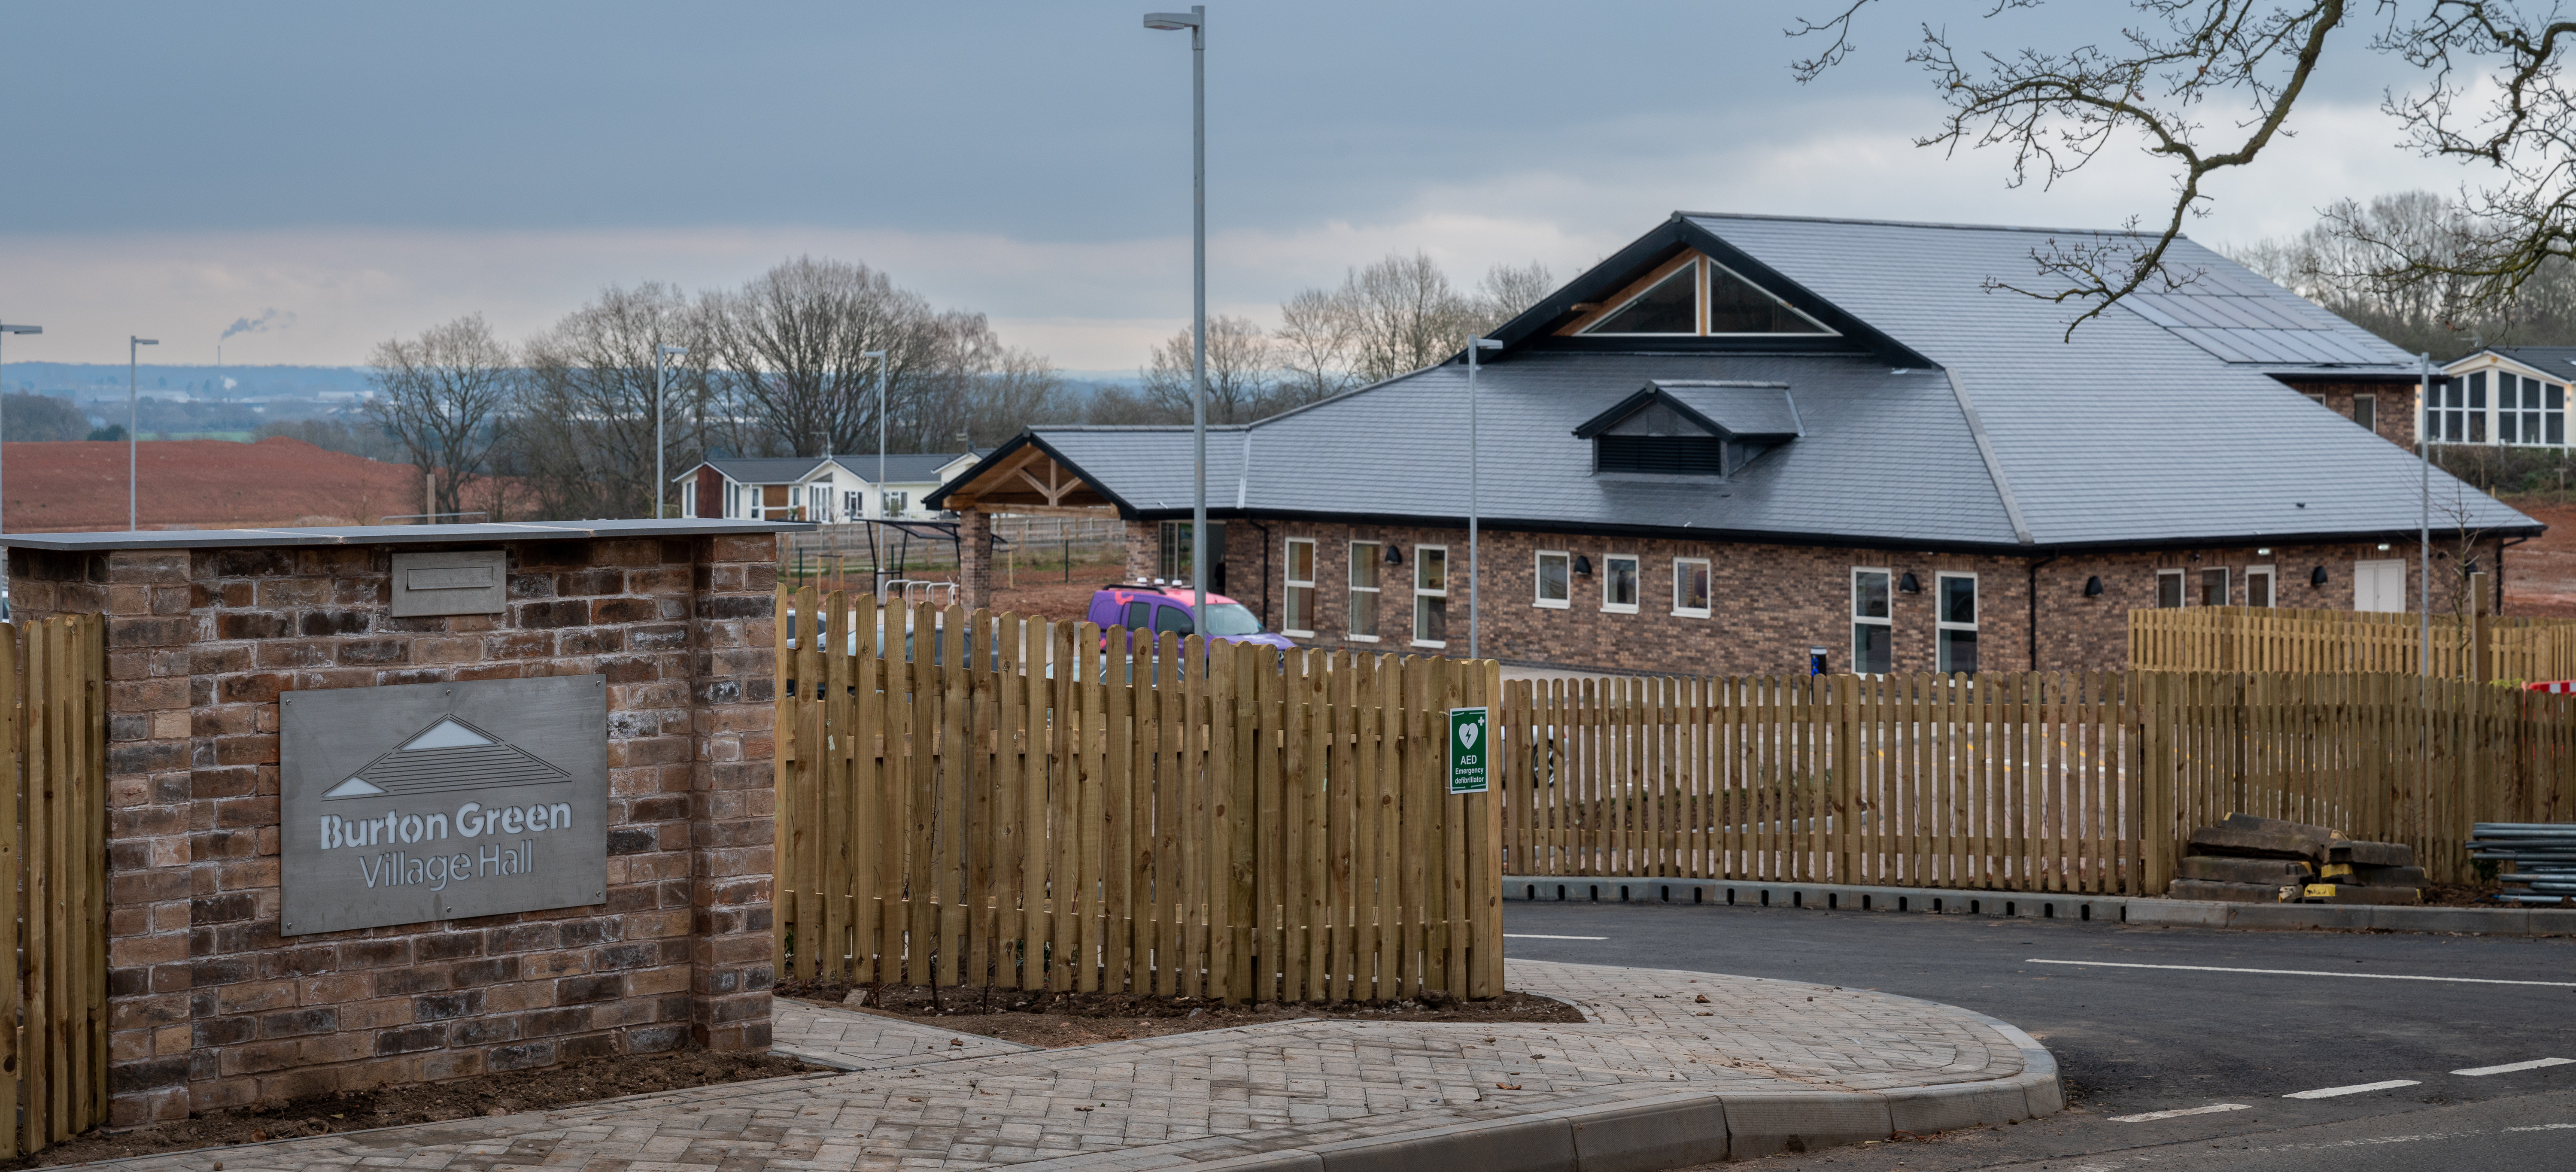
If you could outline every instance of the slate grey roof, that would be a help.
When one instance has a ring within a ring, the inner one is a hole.
[[[1729,386],[1682,380],[1657,380],[1653,385],[1700,416],[1735,436],[1799,436],[1803,426],[1789,387]]]
[[[894,484],[933,482],[939,480],[937,470],[967,453],[888,454],[885,458],[885,483]],[[874,482],[877,475],[878,458],[874,452],[836,455],[834,459],[843,467],[862,478]]]
[[[2082,308],[1986,289],[1990,277],[2029,287],[2042,282],[2030,254],[2053,237],[2100,243],[2107,233],[1691,214],[1680,219],[1710,247],[1739,251],[1796,303],[1823,303],[1861,329],[1832,352],[1686,339],[1655,354],[1646,338],[1624,352],[1530,328],[1564,307],[1544,304],[1497,332],[1513,342],[1481,371],[1482,515],[1492,526],[1928,547],[2061,548],[2365,537],[2413,530],[2420,514],[2416,459],[2271,377],[2274,373],[2412,373],[2411,357],[2197,244],[2177,242],[2171,267],[2197,276],[2184,291],[2065,330]],[[1247,426],[1209,429],[1208,500],[1215,511],[1451,524],[1466,515],[1466,369],[1451,362]],[[1572,431],[1657,380],[1784,383],[1802,433],[1719,481],[1592,473],[1590,444]],[[1191,505],[1188,429],[1041,427],[1031,433],[1134,515],[1173,517]],[[2538,523],[2437,471],[2434,494],[2476,526],[2508,535],[2539,532]],[[1603,265],[1638,263],[1635,247]]]
[[[2066,337],[2066,326],[2082,309],[1982,287],[1989,276],[2031,287],[2043,281],[2030,255],[2050,237],[2081,242],[2114,234],[1709,215],[1692,221],[1955,373],[1982,419],[2000,469],[2038,545],[2075,545],[2385,533],[2414,528],[2420,513],[2416,459],[2268,376],[2283,364],[2231,362],[2140,312],[2103,314]],[[2340,344],[2383,352],[2388,370],[2413,370],[2404,354],[2212,251],[2178,240],[2170,265],[2198,273],[2210,297],[2257,297],[2276,316],[2331,325]],[[2474,526],[2540,531],[2537,522],[2436,471],[2435,496],[2463,508]]]
[[[2563,377],[2576,377],[2576,347],[2549,347],[2525,346],[2521,347],[2488,347],[2491,351],[2546,373],[2556,373]]]

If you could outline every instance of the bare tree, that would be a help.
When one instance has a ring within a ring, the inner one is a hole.
[[[701,304],[716,364],[712,373],[722,405],[716,422],[721,446],[743,455],[811,455],[876,448],[878,422],[876,360],[863,356],[874,349],[888,352],[889,414],[902,418],[892,399],[911,405],[930,390],[947,339],[928,303],[865,265],[808,256],[780,264],[731,293],[708,295]],[[919,442],[918,432],[906,436],[906,447]]]
[[[1280,304],[1282,323],[1272,341],[1282,401],[1291,407],[1321,400],[1357,384],[1355,369],[1356,324],[1331,292],[1308,288]]]
[[[1260,327],[1245,317],[1221,315],[1210,318],[1206,358],[1208,422],[1218,424],[1246,423],[1271,413],[1275,381],[1273,347]],[[1143,399],[1160,414],[1180,422],[1193,417],[1194,358],[1192,333],[1185,328],[1154,349],[1150,365],[1139,373]]]
[[[512,412],[500,457],[548,518],[653,516],[657,492],[667,501],[668,485],[655,485],[656,404],[658,347],[685,346],[690,353],[676,357],[662,409],[667,472],[674,475],[696,463],[705,450],[710,349],[704,336],[705,319],[677,288],[649,282],[631,288],[611,287],[527,345],[525,387]]]
[[[1523,266],[1493,264],[1479,284],[1474,303],[1478,334],[1489,332],[1517,316],[1555,290],[1555,282],[1549,270],[1541,263],[1535,261]]]
[[[521,372],[512,349],[494,337],[478,313],[427,330],[414,340],[394,339],[380,343],[372,353],[370,380],[376,392],[366,405],[373,419],[398,441],[428,478],[427,512],[454,513],[463,511],[466,486],[485,471],[493,447],[496,420],[513,396]]]

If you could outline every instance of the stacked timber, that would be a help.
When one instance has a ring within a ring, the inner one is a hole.
[[[2331,828],[2235,813],[2222,822],[2195,830],[2167,895],[2171,898],[2256,903],[2293,902],[2352,904],[2417,904],[2426,881],[2422,869],[2414,865],[2410,845],[2349,839]]]

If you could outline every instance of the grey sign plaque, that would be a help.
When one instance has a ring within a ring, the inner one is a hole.
[[[295,935],[603,903],[606,873],[606,699],[603,675],[287,691],[281,706],[282,934]]]

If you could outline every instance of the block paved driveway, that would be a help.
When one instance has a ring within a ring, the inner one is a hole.
[[[1970,1014],[1910,999],[1829,985],[1520,960],[1506,974],[1511,987],[1572,999],[1593,1019],[1585,1024],[1457,1025],[1309,1020],[1041,1051],[852,1011],[780,1002],[779,1048],[856,1070],[643,1096],[563,1110],[232,1147],[113,1162],[129,1169],[317,1172],[362,1167],[493,1170],[535,1166],[650,1172],[750,1172],[755,1169],[979,1168],[1123,1151],[1138,1169],[1630,1099],[1646,1088],[1872,1089],[2012,1077],[2023,1065],[2015,1043]]]
[[[1737,907],[1507,902],[1505,918],[1511,957],[1696,969],[1869,987],[1960,1006],[2013,1023],[2051,1049],[2073,1098],[2070,1110],[2048,1119],[1945,1136],[1938,1141],[1769,1158],[1790,1168],[1896,1168],[1909,1172],[2020,1166],[2099,1171],[2152,1167],[2296,1170],[2576,1168],[2576,1063],[2522,1064],[2576,1057],[2576,941],[2400,933],[2274,932],[2135,927],[2023,918]],[[2202,1113],[2129,1121],[2128,1116],[2198,1109]],[[2286,1096],[2405,1082],[2307,1099]],[[2424,976],[2538,984],[2392,979]]]

